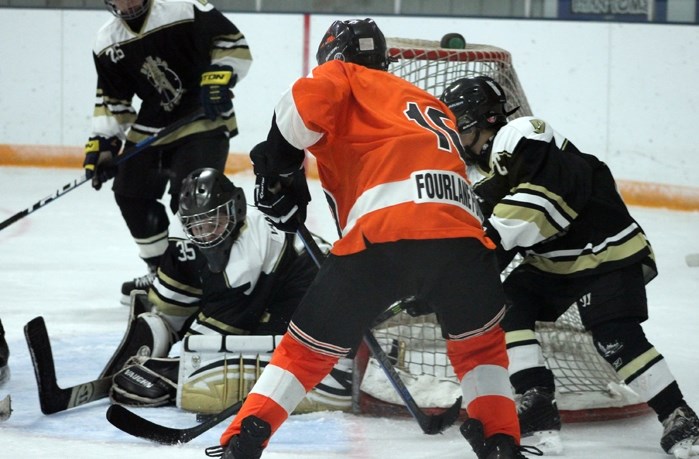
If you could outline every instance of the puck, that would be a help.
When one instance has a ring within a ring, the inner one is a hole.
[[[460,34],[456,33],[449,33],[444,35],[440,41],[440,47],[448,49],[466,49],[466,41],[464,37]]]

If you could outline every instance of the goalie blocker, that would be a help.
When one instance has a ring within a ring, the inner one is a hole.
[[[183,342],[181,356],[175,359],[144,357],[135,357],[129,360],[123,369],[115,376],[111,394],[112,400],[117,403],[134,406],[157,406],[173,404],[184,410],[204,414],[218,413],[246,397],[270,360],[273,351],[282,336],[256,335],[193,335],[185,338]],[[351,411],[352,359],[341,359],[329,375],[310,392],[293,413],[301,413],[327,410],[334,411]]]

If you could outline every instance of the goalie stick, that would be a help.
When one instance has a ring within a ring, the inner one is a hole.
[[[112,383],[111,376],[64,388],[59,387],[57,383],[54,362],[49,338],[44,319],[40,316],[33,319],[25,325],[24,331],[33,365],[37,383],[41,411],[45,414],[51,414],[72,408],[107,397]]]
[[[243,401],[239,401],[231,406],[194,427],[181,429],[168,427],[154,423],[140,416],[120,405],[111,405],[107,411],[106,416],[107,420],[114,426],[126,433],[130,435],[166,445],[172,445],[186,443],[212,428],[237,413],[241,408]]]
[[[425,434],[432,435],[440,433],[455,422],[459,415],[463,397],[458,397],[453,405],[441,413],[429,415],[421,410],[400,377],[390,359],[376,339],[370,330],[364,334],[364,340],[372,354],[379,363],[390,382],[405,404],[408,410],[418,423]],[[324,255],[303,223],[299,223],[297,233],[307,250],[318,267],[323,263]],[[399,306],[394,305],[381,315],[399,312]]]
[[[202,117],[204,109],[200,109],[190,115],[179,120],[165,127],[151,136],[139,142],[132,147],[116,157],[115,164],[119,164],[141,152],[159,139]],[[5,228],[43,207],[71,191],[75,189],[89,180],[85,173],[83,175],[66,184],[49,195],[0,223],[0,230]]]

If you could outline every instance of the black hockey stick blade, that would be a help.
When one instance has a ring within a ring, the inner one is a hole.
[[[36,378],[41,411],[45,414],[52,414],[72,408],[107,397],[112,383],[111,376],[64,388],[59,387],[56,380],[55,367],[49,337],[43,317],[39,316],[33,319],[25,325],[24,331]]]
[[[230,417],[238,413],[241,407],[243,402],[240,401],[211,417],[205,421],[193,427],[180,429],[163,426],[155,423],[139,416],[121,405],[111,405],[107,411],[106,416],[107,420],[113,425],[124,432],[134,436],[155,442],[160,444],[171,445],[186,443],[204,433]]]
[[[455,422],[459,416],[462,402],[462,397],[458,397],[452,406],[440,413],[436,414],[428,414],[422,411],[412,396],[395,369],[390,359],[383,350],[373,334],[370,331],[364,334],[364,340],[373,356],[375,357],[392,385],[402,399],[411,415],[415,418],[425,434],[432,435],[440,433]]]

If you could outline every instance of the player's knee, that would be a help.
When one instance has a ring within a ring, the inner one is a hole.
[[[622,367],[653,347],[648,341],[639,321],[635,319],[617,319],[594,326],[591,330],[595,347],[598,353],[618,371]]]

